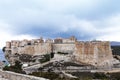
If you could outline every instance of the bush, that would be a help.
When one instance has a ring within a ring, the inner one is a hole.
[[[78,78],[70,78],[70,77],[66,77],[64,76],[62,77],[60,76],[61,75],[53,72],[34,72],[28,75],[38,76],[37,77],[43,77],[51,80],[81,80],[81,79],[78,79]],[[85,80],[91,80],[91,79],[85,79]],[[82,80],[84,80],[82,79]]]
[[[44,56],[43,59],[38,60],[41,62],[39,63],[43,63],[49,61],[50,61],[50,57],[51,59],[50,54],[44,54],[46,55],[42,55]]]
[[[54,54],[56,54],[52,52],[51,54],[51,58],[54,58]]]
[[[14,66],[9,66],[11,67],[5,66],[3,69],[3,70],[8,71],[13,71],[13,72],[25,74],[25,73],[22,69],[22,64],[18,61],[16,61]]]
[[[2,51],[5,52],[6,47],[4,47],[3,46]]]
[[[112,80],[120,80],[120,72],[115,72],[117,73],[110,73],[108,74]]]
[[[97,79],[106,79],[108,77],[103,73],[94,73],[94,77],[92,78]]]
[[[111,46],[113,55],[120,55],[120,46]]]
[[[59,75],[53,72],[32,72],[34,73],[28,75],[31,75],[39,77],[43,77],[51,80],[55,79],[59,77]]]
[[[31,62],[32,60],[32,56],[27,54],[21,54],[20,56],[19,54],[19,59],[23,62]]]

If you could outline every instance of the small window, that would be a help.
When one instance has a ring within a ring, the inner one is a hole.
[[[28,43],[28,45],[31,45],[31,43]]]

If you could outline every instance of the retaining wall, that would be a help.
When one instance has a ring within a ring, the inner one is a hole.
[[[1,78],[4,78],[8,80],[50,80],[48,79],[43,78],[39,77],[36,77],[23,74],[16,73],[8,71],[4,71],[0,70],[0,74]],[[1,79],[0,78],[0,80],[1,80]]]

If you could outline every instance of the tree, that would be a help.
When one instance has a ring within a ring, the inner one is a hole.
[[[2,51],[5,52],[6,47],[4,47],[3,46]]]
[[[56,54],[52,52],[51,54],[51,58],[54,58],[54,54]]]

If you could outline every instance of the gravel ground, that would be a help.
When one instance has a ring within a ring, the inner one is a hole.
[[[0,76],[0,80],[10,80],[8,79],[2,78],[1,74]]]

